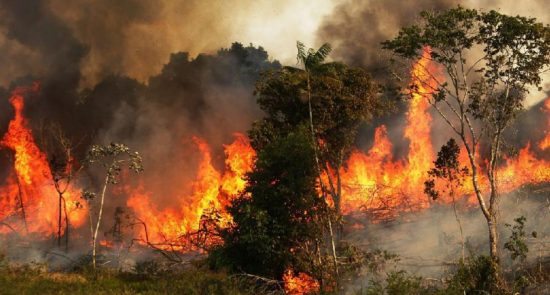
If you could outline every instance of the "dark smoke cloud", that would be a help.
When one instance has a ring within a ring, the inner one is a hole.
[[[438,11],[451,8],[459,4],[469,8],[488,10],[493,9],[505,14],[535,17],[540,21],[548,23],[549,17],[544,8],[548,4],[543,0],[532,0],[523,2],[511,1],[472,1],[440,0],[402,1],[397,0],[379,1],[369,1],[351,0],[343,2],[336,6],[331,14],[327,16],[319,28],[317,34],[318,42],[330,42],[335,49],[331,55],[335,60],[342,60],[350,64],[366,68],[381,83],[392,88],[399,82],[390,75],[389,53],[382,49],[381,42],[395,37],[401,28],[412,25],[419,20],[419,13],[424,10],[433,11]],[[377,120],[377,124],[364,127],[358,140],[358,145],[367,149],[372,142],[375,127],[384,123],[388,128],[388,135],[394,144],[394,155],[406,155],[408,143],[403,140],[404,115],[407,110],[407,102],[398,102],[398,109],[396,113]],[[445,124],[437,114],[433,114],[435,128],[431,131],[434,142],[434,147],[437,148],[446,141],[449,134]],[[539,106],[533,107],[538,109],[521,116],[520,120],[525,123],[534,122],[545,114],[540,114]],[[527,106],[532,106],[549,96],[534,90],[527,98]],[[518,139],[522,139],[518,143],[524,144],[529,140],[525,138],[532,135],[532,128],[529,132],[519,132]],[[514,130],[527,130],[522,123],[514,125]],[[395,93],[390,92],[386,94],[389,99],[398,98]],[[548,90],[548,82],[543,85]]]
[[[332,12],[319,27],[317,34],[318,42],[330,42],[333,46],[332,59],[341,60],[349,64],[365,68],[382,84],[391,89],[397,88],[396,81],[390,74],[389,54],[382,50],[381,43],[395,36],[402,27],[411,25],[418,20],[419,12],[423,10],[441,10],[451,7],[458,2],[454,0],[432,0],[410,1],[391,0],[385,1],[370,1],[350,0],[337,5]],[[403,128],[405,124],[404,115],[407,109],[407,104],[401,101],[397,101],[397,112],[384,117],[377,120],[377,124],[364,126],[357,142],[360,147],[367,148],[371,145],[374,137],[374,128],[384,123],[388,128],[388,136],[394,144],[394,154],[399,157],[408,153],[408,143],[403,140]],[[387,91],[384,96],[388,99],[395,100],[399,97],[394,91]]]
[[[125,34],[120,31],[109,34],[108,29],[123,26],[132,27],[137,22],[148,22],[161,17],[150,11],[156,9],[147,1],[130,1],[135,3],[114,4],[100,1],[94,7],[112,8],[104,26],[97,11],[81,21],[87,22],[94,18],[94,23],[82,24],[82,28],[93,25],[101,28],[89,28],[98,44],[84,44],[70,26],[74,23],[53,12],[56,8],[55,1],[37,1],[28,2],[6,1],[0,2],[0,11],[6,18],[2,19],[3,36],[13,44],[32,49],[40,58],[36,69],[12,79],[9,88],[0,88],[0,133],[4,134],[13,111],[8,102],[9,91],[18,85],[28,85],[37,80],[41,82],[40,92],[26,97],[25,111],[39,145],[43,145],[42,138],[44,127],[50,124],[59,124],[72,141],[79,144],[77,154],[81,159],[91,143],[123,142],[142,154],[147,169],[143,177],[145,188],[169,199],[186,192],[175,192],[173,187],[166,184],[192,181],[199,157],[190,138],[195,135],[203,138],[212,146],[215,163],[219,168],[223,167],[222,144],[232,142],[232,132],[245,132],[253,120],[262,116],[253,96],[254,84],[261,71],[281,66],[277,61],[271,61],[265,49],[249,46],[245,47],[236,43],[213,54],[201,54],[194,58],[187,52],[166,54],[170,61],[145,83],[124,75],[128,71],[119,65],[134,59],[128,47],[116,50]],[[91,57],[100,68],[107,68],[112,65],[113,69],[98,72],[93,88],[81,89],[82,76]],[[1,151],[0,167],[10,167],[9,151]],[[155,48],[155,38],[139,41]],[[4,180],[7,169],[2,168],[0,175]],[[124,205],[124,199],[120,199],[119,205]]]
[[[458,1],[452,0],[432,0],[410,1],[391,0],[385,1],[369,1],[351,0],[338,5],[331,14],[325,18],[318,31],[318,39],[332,44],[334,48],[332,57],[337,60],[342,60],[348,63],[367,68],[376,77],[381,78],[388,74],[387,67],[388,63],[382,50],[380,43],[395,36],[401,27],[412,25],[418,18],[419,12],[423,10],[441,10],[454,6]]]
[[[80,84],[85,87],[91,87],[108,74],[127,75],[145,83],[150,76],[158,74],[172,52],[187,51],[193,58],[201,53],[214,53],[218,49],[235,41],[256,43],[266,39],[270,32],[273,38],[281,35],[268,29],[290,22],[286,18],[293,7],[300,10],[304,4],[297,4],[289,0],[278,1],[274,3],[261,1],[229,1],[161,0],[157,1],[141,0],[114,1],[108,0],[77,0],[72,1],[52,0],[47,1],[51,10],[62,19],[80,41],[91,49],[83,60],[81,70],[83,77]],[[294,51],[295,38],[289,44]],[[258,33],[265,29],[269,30],[264,34]],[[265,25],[268,20],[273,21]],[[293,29],[299,31],[298,26]],[[324,4],[319,3],[318,8]],[[298,15],[294,13],[289,16]]]
[[[0,25],[6,30],[5,34],[6,38],[13,40],[38,53],[42,61],[36,65],[41,68],[40,74],[49,78],[63,80],[79,78],[79,63],[88,50],[75,38],[70,30],[60,19],[55,16],[47,6],[46,2],[37,0],[33,1],[27,1],[7,0],[1,2],[0,7],[3,17],[0,21]]]

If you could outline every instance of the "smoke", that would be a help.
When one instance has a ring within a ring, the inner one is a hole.
[[[414,24],[419,18],[419,13],[424,10],[431,11],[437,11],[454,7],[459,4],[467,8],[474,8],[486,11],[495,10],[505,14],[535,17],[538,21],[549,24],[550,16],[546,13],[548,2],[543,0],[517,1],[488,1],[472,0],[466,1],[440,0],[402,1],[397,0],[381,1],[370,1],[348,0],[337,5],[329,16],[325,17],[317,32],[317,42],[330,42],[334,48],[332,56],[335,60],[341,60],[353,65],[364,67],[376,78],[385,83],[392,81],[388,67],[388,53],[381,48],[381,43],[396,36],[400,28]],[[545,92],[540,92],[532,88],[532,93],[527,99],[527,105],[531,106],[545,98]],[[546,73],[544,81],[545,90],[550,88],[550,74]]]
[[[146,170],[143,178],[145,187],[152,190],[159,199],[173,199],[173,195],[182,195],[181,184],[192,181],[197,167],[198,153],[191,139],[195,135],[206,140],[212,149],[216,166],[223,169],[222,145],[233,141],[233,132],[246,132],[253,120],[261,117],[261,112],[256,104],[252,92],[253,86],[261,71],[281,66],[276,62],[269,62],[267,53],[262,49],[235,44],[229,49],[220,51],[215,55],[201,55],[192,61],[186,53],[172,54],[169,64],[165,65],[160,75],[150,78],[148,86],[139,85],[134,92],[120,88],[120,94],[129,94],[133,97],[114,108],[113,115],[107,127],[98,132],[97,141],[107,143],[113,140],[124,142],[142,154]],[[88,100],[93,101],[95,97],[102,97],[104,93],[114,94],[111,87],[116,87],[116,83],[105,80],[92,91]],[[112,78],[116,81],[121,78]]]
[[[334,60],[341,60],[349,64],[366,68],[377,81],[391,88],[405,82],[400,82],[391,75],[392,70],[389,60],[390,54],[381,48],[381,42],[394,38],[402,27],[410,26],[419,21],[419,13],[424,10],[431,11],[438,11],[455,7],[459,4],[467,8],[474,8],[486,11],[493,9],[505,14],[532,17],[543,23],[550,23],[550,18],[545,11],[546,1],[534,0],[522,2],[512,1],[484,1],[472,0],[466,1],[440,0],[402,1],[397,0],[381,1],[370,1],[348,0],[337,4],[331,14],[325,17],[317,32],[317,43],[328,42],[332,44],[334,49],[331,55]],[[399,156],[406,155],[408,143],[403,140],[404,115],[407,110],[407,102],[398,102],[396,113],[377,119],[376,124],[362,127],[357,143],[359,147],[368,148],[372,143],[374,128],[382,124],[387,126],[389,137],[394,144],[393,154]],[[432,135],[434,146],[438,147],[448,140],[448,128],[439,115],[433,112],[434,121]],[[536,107],[539,102],[548,97],[547,93],[550,88],[550,73],[545,73],[543,81],[543,92],[533,88],[526,99],[526,108]],[[390,99],[398,98],[395,93],[390,92],[385,95]],[[522,119],[533,121],[526,114]],[[518,123],[515,130],[523,130]]]
[[[334,59],[344,61],[348,63],[366,68],[377,78],[387,78],[388,73],[387,68],[388,63],[381,48],[381,42],[394,37],[401,27],[411,25],[417,20],[420,10],[442,10],[455,5],[458,1],[446,0],[401,1],[397,0],[383,1],[364,1],[352,0],[343,2],[335,8],[331,15],[325,18],[318,31],[317,38],[331,43],[334,48],[332,55]]]
[[[0,49],[2,49],[3,71],[0,75],[0,85],[6,86],[16,77],[28,74],[36,76],[57,70],[49,68],[52,64],[67,66],[74,56],[65,51],[76,41],[87,49],[84,55],[81,51],[78,69],[81,75],[79,82],[80,88],[91,88],[108,75],[125,75],[146,84],[150,76],[157,75],[168,61],[171,53],[185,51],[193,58],[202,53],[215,53],[218,49],[234,42],[261,44],[279,59],[289,63],[295,58],[295,40],[313,43],[317,26],[323,16],[330,12],[334,4],[332,0],[322,0],[310,3],[285,0],[274,3],[265,1],[202,1],[172,0],[150,1],[144,0],[108,1],[77,0],[73,1],[47,0],[19,1],[7,0],[0,3],[0,16],[12,22],[0,21]],[[67,59],[60,64],[58,57]],[[64,39],[74,39],[69,44]],[[36,45],[41,42],[46,48]]]
[[[389,264],[385,270],[390,272],[394,267],[405,270],[415,275],[440,280],[453,271],[462,255],[462,238],[465,241],[465,257],[471,257],[475,255],[488,255],[489,251],[487,223],[478,207],[468,207],[458,201],[456,216],[452,206],[434,206],[426,210],[404,214],[394,221],[387,223],[364,223],[364,229],[350,233],[346,238],[352,242],[359,245],[365,250],[382,249],[399,256],[399,261],[395,264]],[[550,217],[548,213],[548,186],[544,187],[533,187],[502,196],[499,206],[499,242],[501,248],[511,235],[511,229],[504,224],[515,225],[514,219],[523,216],[527,218],[525,225],[526,240],[529,250],[527,254],[527,263],[537,263],[549,254],[548,248],[543,247],[550,237]],[[351,290],[357,290],[364,286],[369,284],[368,279],[369,274],[366,279],[362,278],[346,287]],[[512,262],[509,251],[502,248],[501,259],[505,268],[511,267]],[[532,232],[538,233],[536,239],[531,236]],[[463,232],[461,237],[459,221]]]

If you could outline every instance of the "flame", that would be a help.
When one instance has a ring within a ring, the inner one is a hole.
[[[205,213],[214,210],[220,213],[220,222],[222,226],[230,222],[230,216],[226,214],[224,208],[232,198],[244,189],[246,182],[244,177],[247,172],[251,171],[255,157],[255,152],[250,146],[248,140],[244,135],[237,133],[232,144],[224,146],[226,157],[226,171],[222,174],[214,168],[208,143],[195,136],[194,141],[201,156],[197,174],[192,186],[192,194],[176,196],[177,203],[175,207],[171,207],[161,210],[152,203],[153,194],[144,190],[143,186],[131,192],[127,204],[135,213],[137,218],[145,224],[147,231],[143,228],[140,232],[141,239],[150,243],[164,247],[163,243],[170,241],[180,241],[185,240],[186,235],[199,230],[201,219]]]
[[[341,207],[344,214],[366,210],[373,213],[375,220],[395,217],[403,212],[420,210],[430,207],[432,203],[424,193],[424,182],[427,178],[427,171],[432,167],[435,155],[431,137],[432,118],[429,112],[428,96],[432,95],[442,74],[430,61],[430,49],[426,47],[422,56],[412,68],[411,98],[406,116],[405,138],[409,143],[408,155],[403,159],[394,159],[392,152],[392,144],[387,135],[387,128],[383,125],[376,128],[373,147],[367,152],[354,151],[343,168],[339,171],[342,182],[342,198]],[[226,157],[226,171],[220,173],[213,167],[209,147],[203,140],[196,138],[195,143],[201,155],[201,160],[196,178],[192,186],[194,192],[189,196],[176,196],[177,206],[161,210],[155,207],[152,201],[152,194],[141,187],[133,191],[127,204],[147,226],[148,232],[141,231],[141,236],[148,235],[149,239],[157,242],[176,240],[200,228],[201,216],[210,209],[219,210],[222,223],[227,224],[232,220],[224,212],[224,208],[234,196],[243,190],[246,184],[245,174],[253,168],[256,154],[243,134],[235,134],[235,140],[232,144],[224,146]],[[522,149],[517,157],[505,159],[503,165],[498,171],[500,192],[509,192],[527,183],[540,183],[550,181],[550,169],[548,161],[538,159],[529,145]],[[476,202],[471,181],[465,178],[463,187],[457,189],[456,197],[465,196],[468,205],[473,206]],[[488,191],[488,178],[480,170],[479,181],[482,190]],[[459,160],[462,166],[468,166],[469,161],[465,151],[461,150]],[[450,203],[455,197],[441,196],[439,202]],[[292,271],[285,274],[289,282],[301,276],[294,277]],[[478,163],[484,163],[477,153],[475,157]],[[550,108],[550,101],[545,105]],[[323,175],[325,182],[328,175]]]
[[[59,197],[54,187],[52,174],[45,155],[39,148],[35,142],[27,121],[23,115],[24,103],[23,95],[28,92],[38,91],[38,83],[29,88],[21,87],[16,89],[11,93],[10,102],[15,111],[15,116],[9,123],[8,130],[0,142],[0,146],[12,150],[14,157],[14,170],[8,178],[4,186],[0,187],[0,221],[18,215],[24,218],[24,223],[17,222],[19,229],[24,225],[24,231],[17,230],[21,233],[39,233],[43,235],[48,235],[57,233],[59,208],[58,207]],[[66,201],[68,218],[71,226],[77,227],[85,222],[86,210],[80,210],[79,194],[76,190],[70,189],[65,192],[64,197]],[[6,228],[0,228],[0,232],[6,233]]]
[[[104,239],[99,241],[99,245],[106,248],[114,248],[115,246],[113,242],[109,240]]]
[[[246,185],[245,174],[252,170],[256,156],[255,152],[250,145],[248,139],[245,135],[238,133],[234,133],[235,140],[231,145],[224,145],[226,157],[225,163],[228,169],[224,174],[221,181],[222,182],[221,189],[227,196],[234,196],[243,191]],[[227,206],[227,203],[223,204]]]
[[[406,203],[417,209],[429,206],[428,200],[423,193],[423,185],[426,173],[430,169],[434,156],[430,134],[432,118],[428,111],[430,106],[426,98],[437,86],[437,76],[433,73],[439,73],[430,63],[430,51],[428,47],[413,68],[411,74],[413,78],[411,98],[406,116],[407,124],[404,131],[404,136],[409,142],[409,153],[406,161],[394,161],[392,153],[392,143],[388,140],[386,126],[382,125],[376,129],[373,147],[366,154],[360,151],[354,151],[350,157],[345,168],[340,172],[343,185],[342,190],[342,213],[348,213],[362,209],[377,209],[396,208]]]
[[[381,218],[393,217],[403,212],[428,208],[432,203],[424,193],[424,182],[435,158],[434,148],[431,139],[432,118],[429,112],[428,96],[432,94],[441,75],[440,70],[430,62],[430,49],[426,47],[422,56],[412,68],[411,97],[407,114],[404,135],[409,144],[408,155],[402,159],[395,159],[392,150],[393,146],[388,137],[386,125],[376,127],[373,147],[367,152],[355,150],[339,173],[342,181],[342,192],[341,207],[344,214],[366,210]],[[225,158],[225,170],[219,171],[214,165],[208,142],[198,137],[192,138],[200,156],[196,177],[192,182],[171,183],[183,193],[173,195],[173,203],[161,209],[154,201],[155,192],[150,191],[142,184],[134,188],[125,185],[123,191],[129,196],[126,203],[143,225],[136,230],[142,241],[164,249],[183,250],[182,246],[174,246],[174,242],[182,242],[189,235],[201,229],[202,217],[211,212],[216,212],[220,226],[226,226],[232,221],[224,208],[246,187],[246,173],[253,169],[256,155],[245,135],[236,132],[233,143],[224,146]],[[0,233],[15,231],[22,232],[24,224],[19,221],[24,214],[27,232],[51,235],[57,233],[58,195],[53,186],[52,174],[45,155],[36,144],[26,119],[23,115],[24,102],[23,95],[30,91],[37,91],[36,87],[20,88],[13,91],[10,100],[16,116],[10,121],[7,132],[0,141],[0,146],[14,152],[14,168],[0,188],[0,225],[9,225],[0,227]],[[512,191],[528,183],[550,182],[550,164],[547,158],[539,159],[532,146],[544,151],[550,146],[550,133],[547,129],[544,140],[521,149],[516,157],[505,158],[498,171],[499,189],[504,193]],[[85,221],[87,207],[77,208],[79,193],[72,189],[65,193],[71,226],[79,228]],[[468,204],[476,204],[471,182],[466,180],[457,195],[466,195]],[[291,269],[284,273],[290,287],[293,281],[308,280],[309,275],[300,273],[296,277]],[[487,191],[488,181],[484,173],[480,170],[479,181],[482,190]],[[469,166],[466,152],[460,151],[461,166]],[[544,111],[550,115],[550,98],[545,101]],[[453,200],[442,196],[441,202],[447,203]],[[477,154],[476,162],[484,163]],[[546,123],[550,128],[550,117]]]
[[[412,68],[412,98],[409,104],[409,110],[406,117],[405,138],[409,140],[409,153],[405,160],[393,160],[392,145],[387,136],[386,126],[382,125],[376,129],[373,147],[368,152],[354,151],[340,172],[342,181],[342,210],[344,214],[365,210],[372,212],[377,217],[394,217],[401,212],[418,210],[429,207],[431,203],[424,193],[424,182],[435,158],[430,134],[432,118],[428,112],[429,108],[427,96],[432,94],[440,75],[439,70],[432,65],[429,58],[430,48],[425,48],[422,56]],[[498,170],[499,188],[502,193],[510,192],[528,183],[541,183],[550,181],[550,163],[545,159],[538,159],[528,145],[521,149],[517,158],[507,158]],[[472,182],[464,178],[464,186],[456,193],[467,197],[467,203],[471,205],[476,204]],[[479,182],[482,189],[486,191],[489,186],[487,177],[480,172]],[[466,152],[462,149],[459,159],[461,166],[470,166]],[[541,149],[547,148],[550,143],[550,133],[547,133],[546,138],[538,144]],[[448,203],[453,201],[449,196],[442,196],[441,202]],[[550,98],[545,104],[547,113],[550,113]],[[481,159],[476,154],[476,162],[483,163]],[[550,128],[550,117],[547,124]]]
[[[294,271],[290,268],[285,271],[283,277],[284,289],[287,294],[294,295],[301,295],[315,293],[319,291],[320,286],[319,282],[307,274],[300,271],[296,276]]]

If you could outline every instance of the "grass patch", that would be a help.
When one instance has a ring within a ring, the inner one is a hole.
[[[47,272],[40,269],[27,266],[20,267],[5,267],[0,270],[0,293],[5,294],[191,294],[231,294],[235,295],[248,294],[265,294],[269,290],[263,290],[258,286],[248,281],[231,277],[224,273],[216,273],[205,270],[191,269],[175,273],[164,273],[160,275],[152,275],[133,273],[119,272],[111,270],[100,270],[96,272],[84,271],[76,273]]]

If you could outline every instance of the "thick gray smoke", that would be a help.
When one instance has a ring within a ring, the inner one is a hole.
[[[382,1],[368,1],[353,0],[344,2],[336,7],[330,16],[326,17],[325,22],[320,25],[317,38],[330,43],[334,46],[333,59],[342,60],[349,63],[367,68],[374,76],[380,79],[388,79],[388,61],[387,56],[381,49],[380,43],[395,36],[401,27],[412,25],[418,18],[419,13],[424,10],[442,10],[456,5],[459,1],[453,0],[437,0],[403,1],[396,0]]]
[[[476,207],[465,208],[464,203],[458,201],[456,216],[452,206],[446,205],[436,206],[422,211],[404,214],[393,222],[374,224],[368,222],[363,230],[352,232],[347,238],[351,241],[360,245],[366,250],[381,249],[400,255],[397,265],[390,263],[385,270],[390,271],[396,267],[424,277],[439,280],[443,278],[455,268],[457,262],[462,256],[462,240],[465,240],[465,257],[488,254],[488,232],[486,222],[480,210]],[[526,261],[534,264],[547,261],[550,250],[547,246],[550,240],[550,209],[548,196],[549,190],[547,185],[542,187],[531,187],[511,194],[503,195],[499,205],[500,211],[499,217],[501,222],[499,238],[501,247],[510,239],[511,229],[504,224],[517,225],[513,220],[523,215],[527,219],[525,226],[526,240],[529,250]],[[509,268],[513,262],[509,251],[502,249],[501,258],[505,267]],[[348,286],[351,290],[358,289],[369,284],[368,279],[364,278]],[[536,238],[532,237],[532,232],[536,232]],[[458,221],[462,227],[462,236]]]

